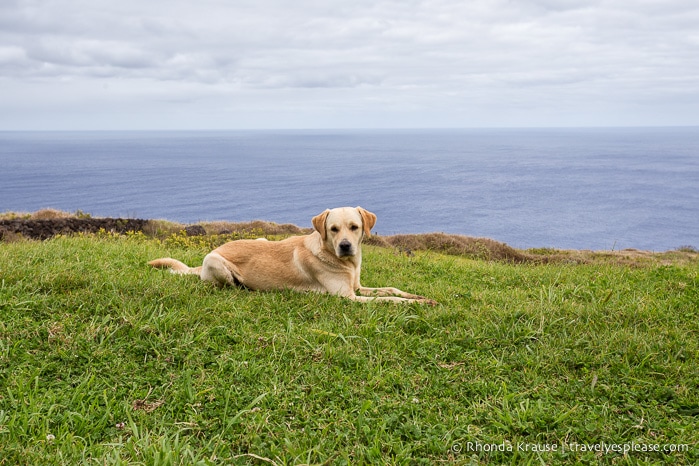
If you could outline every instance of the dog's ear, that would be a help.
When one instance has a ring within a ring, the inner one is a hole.
[[[327,217],[331,210],[327,209],[317,216],[313,217],[312,222],[314,229],[320,233],[322,239],[325,240],[327,236],[326,227],[325,225]]]
[[[370,237],[370,231],[376,223],[377,217],[375,214],[366,210],[361,207],[357,206],[356,209],[360,214],[362,218],[363,224],[363,229],[366,237]]]

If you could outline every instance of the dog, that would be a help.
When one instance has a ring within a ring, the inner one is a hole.
[[[291,237],[280,241],[238,240],[225,243],[205,256],[202,266],[192,268],[177,260],[170,258],[152,260],[149,265],[158,268],[170,268],[173,273],[198,275],[201,279],[220,286],[233,285],[259,291],[287,289],[327,293],[362,302],[392,302],[409,303],[413,302],[435,305],[436,301],[422,296],[411,294],[392,287],[374,288],[363,287],[360,283],[360,275],[362,258],[361,245],[363,238],[370,236],[370,231],[376,223],[376,215],[360,207],[344,207],[326,210],[312,219],[314,230],[311,234]]]

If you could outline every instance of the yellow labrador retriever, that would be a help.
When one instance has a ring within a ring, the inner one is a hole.
[[[325,211],[311,219],[315,231],[308,235],[291,237],[281,241],[239,240],[226,243],[208,254],[200,267],[191,268],[179,261],[169,258],[156,259],[148,263],[157,268],[170,268],[173,273],[200,275],[200,279],[220,285],[239,285],[252,290],[293,289],[299,291],[312,291],[334,294],[358,301],[418,302],[434,305],[435,301],[424,297],[408,293],[395,288],[367,288],[360,285],[361,251],[361,242],[364,236],[368,236],[376,221],[376,215],[360,207],[344,207]]]

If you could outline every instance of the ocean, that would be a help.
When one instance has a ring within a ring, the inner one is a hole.
[[[69,211],[79,210],[101,217],[161,218],[186,223],[208,220],[244,221],[258,219],[309,227],[311,217],[330,207],[360,205],[379,216],[374,231],[379,234],[442,232],[492,238],[518,248],[542,247],[603,250],[631,248],[660,251],[686,246],[699,247],[699,127],[679,128],[395,130],[321,130],[154,132],[0,132],[0,211],[31,211],[49,207]]]

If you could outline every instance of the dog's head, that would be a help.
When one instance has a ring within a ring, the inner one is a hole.
[[[360,243],[364,236],[370,236],[370,231],[376,222],[376,215],[360,207],[352,208],[350,206],[326,210],[312,219],[313,226],[320,234],[322,239],[330,250],[331,248],[338,258],[347,258],[355,256],[358,252]]]

